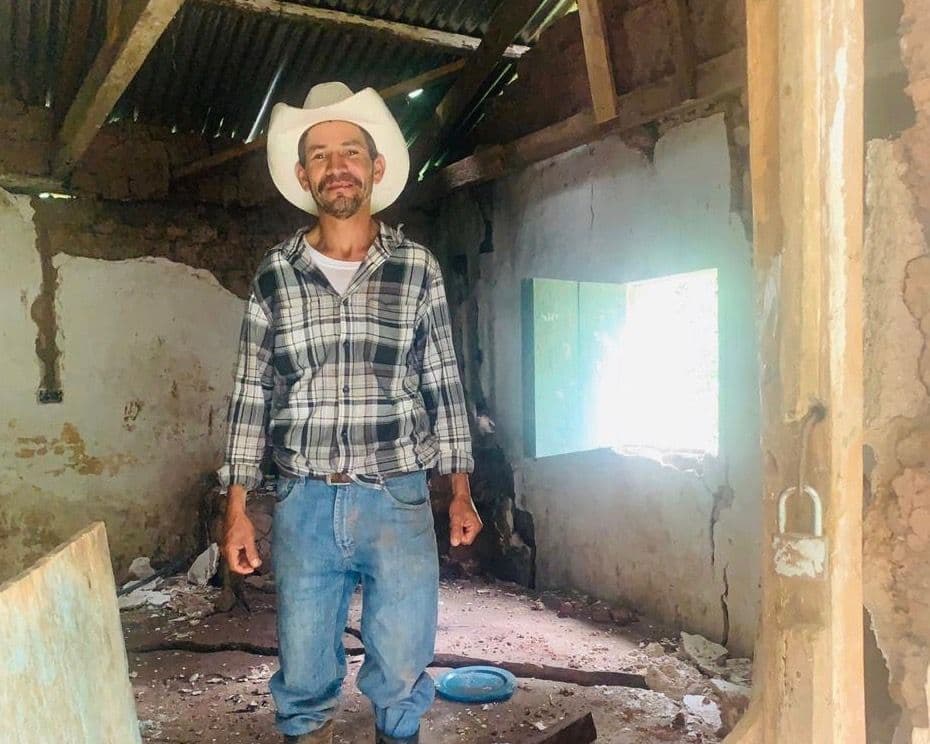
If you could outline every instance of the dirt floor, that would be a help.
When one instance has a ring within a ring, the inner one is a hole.
[[[508,702],[470,706],[438,699],[424,721],[422,743],[513,744],[535,741],[590,710],[596,723],[599,743],[648,744],[655,742],[718,742],[720,725],[709,677],[675,655],[678,643],[666,637],[663,629],[616,609],[613,614],[584,597],[533,593],[515,585],[474,580],[442,580],[437,652],[472,656],[502,662],[526,662],[574,669],[645,673],[650,685],[669,693],[613,686],[585,686],[527,678],[519,679],[519,689]],[[250,612],[239,606],[230,613],[214,613],[211,606],[219,590],[192,588],[183,576],[170,579],[156,590],[171,600],[160,608],[147,605],[122,611],[134,691],[144,742],[277,742],[282,739],[273,726],[274,708],[267,679],[276,670],[274,594],[269,581],[245,587]],[[358,744],[373,741],[371,708],[355,687],[355,675],[362,661],[360,641],[346,633],[345,640],[351,655],[336,725],[336,742]],[[360,595],[356,594],[350,613],[349,628],[359,628]],[[448,670],[431,667],[434,678]]]

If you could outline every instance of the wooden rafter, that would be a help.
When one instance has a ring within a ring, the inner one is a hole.
[[[480,45],[482,39],[475,37],[340,11],[278,0],[200,0],[216,5],[235,8],[242,11],[262,13],[284,17],[290,20],[300,20],[344,29],[348,31],[364,31],[390,36],[407,42],[429,46],[452,53],[465,54],[475,51]],[[520,44],[509,44],[503,55],[509,58],[520,58],[529,48]]]
[[[53,175],[57,178],[66,178],[83,155],[111,111],[182,4],[184,0],[136,0],[124,4],[121,11],[118,30],[113,39],[104,44],[82,84],[65,118],[58,136],[58,147],[53,164]]]
[[[379,91],[382,97],[386,100],[407,94],[453,75],[461,70],[465,64],[465,60],[456,60],[456,61],[426,72],[385,88]]]
[[[690,16],[687,0],[666,0],[668,14],[670,19],[671,31],[670,41],[675,72],[674,74],[680,94],[683,98],[692,98],[696,93],[696,53],[694,45],[694,31]]]
[[[246,155],[251,152],[264,148],[267,143],[267,137],[263,136],[251,142],[230,147],[212,155],[205,157],[181,167],[173,176],[173,180],[180,180],[212,169],[222,164]],[[458,72],[465,64],[463,60],[459,60],[389,86],[379,91],[380,95],[387,100],[406,94],[434,83]]]
[[[123,0],[107,0],[106,5],[106,41],[111,42],[115,40],[120,30],[120,18],[123,4]]]
[[[82,63],[87,40],[87,34],[92,19],[93,3],[89,0],[81,0],[71,4],[71,13],[68,20],[63,56],[59,68],[53,100],[53,106],[56,123],[60,124],[80,87],[80,76],[83,71]]]
[[[595,117],[598,122],[606,122],[616,117],[618,112],[616,90],[603,6],[601,0],[578,0],[578,9],[588,75],[589,86]]]
[[[675,75],[616,97],[617,116],[606,123],[599,122],[592,108],[509,143],[489,147],[435,172],[404,196],[403,206],[413,206],[426,203],[458,188],[499,178],[532,164],[613,133],[630,131],[652,121],[678,113],[684,113],[686,108],[701,108],[725,96],[737,93],[745,86],[746,49],[737,49],[701,64],[698,68],[696,96],[690,102],[681,96]]]
[[[435,110],[435,114],[420,133],[411,154],[412,172],[416,173],[460,118],[500,62],[506,49],[530,20],[539,8],[540,0],[509,0],[499,4],[489,20],[487,31],[474,55],[470,59]]]

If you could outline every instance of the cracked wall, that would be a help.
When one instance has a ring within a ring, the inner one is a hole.
[[[657,141],[653,161],[614,136],[546,161],[493,185],[493,210],[485,192],[457,193],[448,199],[437,216],[432,244],[444,258],[471,402],[497,424],[494,435],[513,468],[515,508],[532,514],[538,587],[573,586],[607,600],[626,602],[669,623],[727,642],[738,652],[751,651],[757,625],[760,480],[758,458],[759,407],[750,246],[740,216],[732,212],[733,183],[726,118],[721,114],[669,128]],[[601,450],[534,459],[525,457],[522,424],[521,280],[528,277],[623,282],[717,267],[720,298],[720,456],[696,463],[670,457],[664,462]],[[494,252],[480,251],[490,234]],[[455,290],[467,276],[471,292]]]
[[[0,397],[0,546],[5,557],[0,579],[8,577],[96,518],[106,521],[114,564],[119,570],[141,553],[160,559],[179,557],[194,547],[201,495],[213,485],[213,471],[221,464],[227,407],[246,285],[263,252],[298,225],[274,210],[228,212],[212,207],[185,208],[162,204],[125,204],[87,200],[49,201],[0,191],[0,231],[3,235],[7,270],[3,274],[0,375],[5,381]],[[52,378],[63,394],[62,403],[39,403],[38,394]]]
[[[918,214],[918,205],[908,187],[909,175],[905,149],[900,143],[880,140],[869,143],[867,162],[867,224],[865,248],[866,332],[865,336],[866,392],[865,422],[867,458],[864,547],[865,599],[877,641],[888,667],[891,697],[903,710],[895,743],[910,741],[911,727],[928,727],[925,685],[930,657],[930,510],[930,373],[926,340],[930,334],[930,257]]]
[[[876,642],[887,670],[888,691],[900,714],[889,706],[883,721],[870,722],[870,741],[900,744],[926,740],[928,727],[927,682],[930,663],[930,406],[930,245],[930,1],[905,0],[894,9],[902,14],[899,27],[901,56],[907,75],[906,93],[911,99],[915,116],[898,139],[871,141],[867,148],[866,174],[865,305],[865,450],[864,563],[865,601]],[[867,697],[881,697],[874,688],[884,682],[879,675],[867,688]]]

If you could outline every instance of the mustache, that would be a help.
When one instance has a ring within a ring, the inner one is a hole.
[[[343,174],[341,175],[332,175],[324,178],[320,183],[319,187],[321,190],[329,187],[332,183],[339,182],[348,182],[360,188],[363,186],[362,182],[358,179],[348,174]]]

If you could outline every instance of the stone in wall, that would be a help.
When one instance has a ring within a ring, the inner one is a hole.
[[[189,198],[202,202],[227,206],[239,205],[248,207],[278,202],[282,204],[286,203],[277,190],[270,176],[265,149],[260,149],[240,158],[230,161],[210,170],[181,179],[174,184],[175,191],[173,198]]]
[[[206,148],[201,137],[190,134],[172,134],[169,128],[139,125],[121,121],[102,128],[94,139],[72,175],[68,186],[82,193],[92,193],[104,199],[117,200],[137,200],[162,199],[168,196],[172,189],[171,179],[172,169],[176,164],[204,156]]]

